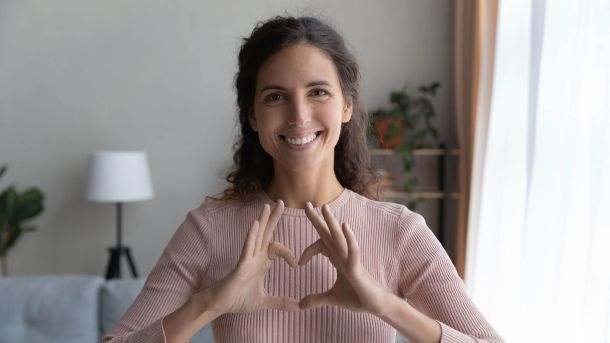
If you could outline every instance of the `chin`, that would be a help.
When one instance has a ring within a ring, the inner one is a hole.
[[[323,167],[323,165],[320,160],[316,159],[316,160],[308,160],[306,161],[302,159],[288,159],[290,160],[283,159],[279,162],[276,158],[273,163],[280,163],[284,170],[288,170],[295,173],[301,173],[305,172],[316,171]]]

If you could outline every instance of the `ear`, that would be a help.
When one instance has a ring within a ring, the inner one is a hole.
[[[252,109],[250,109],[248,115],[248,120],[251,127],[253,131],[257,132],[257,122]]]
[[[353,105],[351,99],[347,100],[343,109],[342,116],[342,123],[346,123],[350,121],[353,113]]]

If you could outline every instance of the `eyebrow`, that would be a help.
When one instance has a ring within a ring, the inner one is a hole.
[[[305,88],[308,88],[322,85],[329,86],[330,86],[330,82],[329,82],[325,80],[316,80],[318,81],[313,81],[308,83]],[[283,87],[278,85],[269,85],[262,87],[261,92],[272,89],[283,90],[287,90]]]

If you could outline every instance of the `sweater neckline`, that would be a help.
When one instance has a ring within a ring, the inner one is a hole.
[[[332,212],[341,207],[347,200],[351,191],[347,188],[344,188],[342,192],[334,199],[327,203],[326,204]],[[286,215],[302,217],[307,217],[305,209],[285,207],[284,210],[283,215]],[[273,200],[268,196],[264,190],[260,190],[259,193],[259,198],[262,202],[270,205],[271,209],[275,207],[277,202]],[[322,205],[314,208],[314,209],[321,212]]]

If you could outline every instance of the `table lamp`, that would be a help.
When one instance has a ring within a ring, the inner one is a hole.
[[[146,154],[142,151],[98,151],[90,153],[88,183],[85,197],[92,202],[116,203],[117,246],[109,248],[110,257],[106,273],[106,279],[121,278],[120,262],[121,256],[125,255],[134,278],[138,278],[138,275],[134,261],[131,255],[129,246],[123,246],[122,239],[122,203],[140,201],[153,198],[153,192]]]

